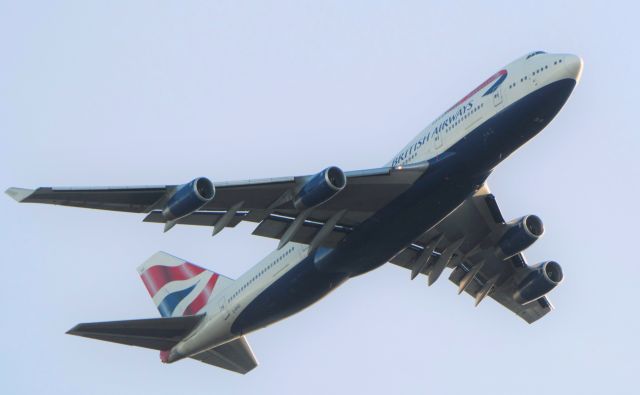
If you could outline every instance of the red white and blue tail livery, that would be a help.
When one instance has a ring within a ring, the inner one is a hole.
[[[166,253],[158,252],[137,268],[142,280],[160,313],[164,317],[169,317],[193,315],[200,313],[212,298],[230,284],[233,280]]]

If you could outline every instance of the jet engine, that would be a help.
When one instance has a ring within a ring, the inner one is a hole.
[[[167,221],[172,221],[186,216],[201,208],[208,202],[212,200],[215,194],[215,188],[212,182],[208,179],[204,177],[200,177],[195,179],[188,183],[178,186],[173,194],[169,199],[162,213],[164,217]]]
[[[342,170],[337,167],[333,166],[325,169],[311,177],[307,181],[293,199],[294,206],[298,209],[305,209],[315,207],[327,201],[343,189],[346,185],[346,178]]]
[[[547,261],[527,269],[532,271],[519,283],[514,294],[514,298],[518,303],[525,304],[536,300],[545,295],[558,285],[563,280],[563,273],[560,265],[554,261]]]
[[[544,227],[540,217],[533,215],[527,215],[511,223],[508,229],[498,243],[498,254],[501,258],[506,259],[510,258],[523,251],[530,246],[544,234]]]

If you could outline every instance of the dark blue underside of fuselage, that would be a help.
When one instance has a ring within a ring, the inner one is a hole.
[[[565,79],[543,87],[507,107],[485,122],[455,144],[445,154],[431,160],[428,170],[405,192],[344,237],[337,247],[327,254],[307,257],[256,297],[239,315],[232,326],[231,331],[238,334],[249,332],[275,322],[299,311],[325,296],[348,278],[365,273],[382,265],[419,236],[432,227],[474,193],[483,183],[496,165],[543,129],[559,111],[568,98],[575,85],[575,80]]]

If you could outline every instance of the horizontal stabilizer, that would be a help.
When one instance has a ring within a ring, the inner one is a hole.
[[[252,351],[245,337],[244,336],[212,349],[206,351],[190,357],[199,361],[238,373],[245,374],[255,368],[258,364]]]
[[[203,315],[145,319],[78,324],[67,332],[68,334],[128,345],[158,350],[167,350],[171,348],[194,329],[201,320]]]

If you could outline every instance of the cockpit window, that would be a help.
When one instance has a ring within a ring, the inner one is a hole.
[[[537,55],[541,54],[545,54],[547,52],[541,51],[536,51],[532,53],[531,53],[528,55],[527,55],[526,59],[528,59]]]

